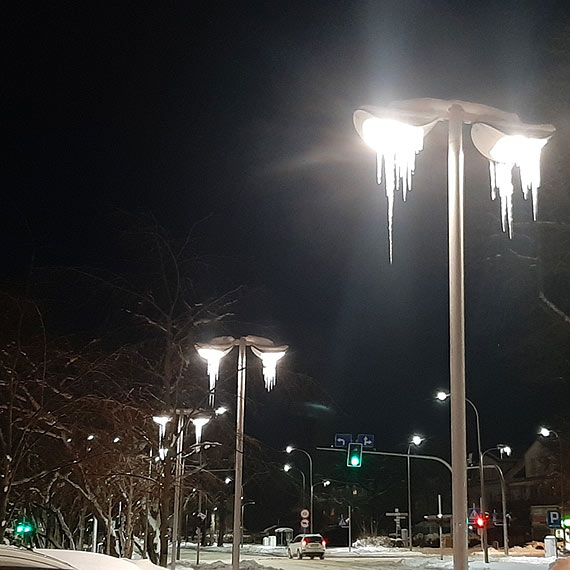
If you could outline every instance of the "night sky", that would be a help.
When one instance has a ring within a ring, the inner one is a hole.
[[[117,211],[149,213],[174,234],[183,235],[193,227],[201,250],[216,268],[219,292],[241,285],[249,287],[237,314],[247,329],[234,334],[265,334],[292,347],[286,369],[314,377],[331,407],[322,411],[313,433],[295,434],[299,446],[331,445],[333,432],[376,433],[378,449],[404,452],[409,434],[419,430],[441,454],[448,449],[448,409],[431,401],[436,388],[448,388],[446,126],[436,126],[418,159],[413,191],[406,204],[396,201],[393,265],[389,265],[384,192],[375,183],[375,156],[360,141],[351,123],[357,106],[418,97],[471,100],[515,112],[528,122],[557,122],[541,92],[545,91],[553,38],[568,24],[567,2],[274,1],[258,2],[70,2],[14,4],[4,23],[4,87],[9,153],[5,155],[2,209],[3,279],[22,282],[34,251],[36,266],[106,266],[116,246],[111,219]],[[500,232],[499,205],[489,199],[487,162],[473,150],[466,128],[466,254],[468,394],[480,407],[485,448],[504,441],[521,451],[533,440],[537,424],[560,395],[519,384],[516,339],[527,333],[522,309],[535,293],[532,273],[515,273],[499,256],[508,238]],[[294,431],[280,425],[268,439],[278,448]],[[530,221],[530,205],[516,195],[515,218]],[[468,449],[474,449],[470,417]]]

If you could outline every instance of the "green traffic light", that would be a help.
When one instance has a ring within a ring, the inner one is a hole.
[[[563,519],[561,522],[562,527],[566,528],[570,528],[570,518],[566,518],[568,519]]]
[[[32,532],[33,530],[33,526],[29,523],[21,522],[19,523],[18,523],[15,529],[16,534],[27,534]]]
[[[358,443],[350,443],[348,447],[347,466],[352,467],[361,467],[362,461],[362,444]]]

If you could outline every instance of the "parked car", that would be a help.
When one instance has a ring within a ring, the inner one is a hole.
[[[77,570],[75,567],[67,563],[42,554],[25,549],[11,546],[0,546],[0,568],[18,568],[21,570],[34,570],[38,569],[51,570]]]
[[[305,556],[313,558],[315,557],[324,558],[326,549],[326,542],[322,535],[318,534],[299,534],[288,544],[288,555],[290,559],[294,557],[301,559]]]

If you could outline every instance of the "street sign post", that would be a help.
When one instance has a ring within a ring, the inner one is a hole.
[[[395,526],[395,532],[396,538],[400,538],[401,525],[400,521],[408,516],[408,512],[399,512],[399,508],[395,508],[393,512],[389,512],[385,513],[386,516],[394,518]]]
[[[309,510],[305,508],[300,511],[300,515],[301,519],[300,524],[301,528],[305,529],[309,527],[310,522],[309,521],[310,512]]]

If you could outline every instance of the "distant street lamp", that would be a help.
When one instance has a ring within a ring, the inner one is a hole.
[[[313,533],[313,521],[314,515],[313,511],[314,503],[314,496],[313,473],[313,463],[311,455],[306,451],[302,449],[289,445],[285,450],[288,454],[294,451],[298,451],[306,455],[309,461],[309,475],[310,497],[310,532]]]
[[[508,556],[508,531],[507,516],[506,493],[504,478],[502,471],[496,464],[501,482],[502,515],[503,537],[505,553]],[[485,450],[481,455],[483,462],[484,460],[485,454],[495,450],[499,451],[501,459],[505,455],[509,458],[512,452],[512,450],[510,446],[503,444],[497,444],[495,447]]]
[[[410,552],[413,548],[412,541],[412,511],[411,488],[411,475],[410,452],[412,445],[417,446],[421,445],[423,441],[422,437],[418,435],[414,435],[410,440],[407,449],[407,483],[408,505],[408,537]]]
[[[465,402],[469,404],[475,413],[477,439],[478,459],[480,486],[480,510],[482,514],[486,512],[486,506],[484,496],[484,473],[482,449],[481,438],[480,415],[476,406],[469,398],[465,397]],[[481,545],[483,552],[484,550],[485,563],[489,562],[488,554],[487,533],[487,528],[485,525],[481,532]],[[451,394],[441,391],[437,393],[436,398],[440,401],[445,401]]]
[[[286,353],[288,345],[276,346],[270,339],[249,335],[236,339],[230,336],[225,336],[213,338],[207,343],[197,343],[195,347],[200,356],[207,361],[210,381],[210,403],[213,407],[215,386],[218,375],[220,360],[235,347],[238,346],[237,377],[235,466],[235,475],[233,521],[232,564],[232,570],[239,570],[241,525],[241,509],[243,472],[245,401],[246,375],[246,362],[247,346],[263,362],[263,374],[266,388],[269,392],[275,386],[276,364]]]
[[[241,544],[243,547],[243,539],[244,519],[245,507],[249,505],[256,505],[255,501],[248,501],[242,503],[241,510],[242,531],[241,534]]]
[[[166,431],[166,427],[167,423],[171,421],[171,417],[164,415],[158,416],[153,416],[153,420],[158,426],[159,431],[158,446],[158,457],[162,460],[164,460],[168,452],[168,448],[164,446],[164,438]]]
[[[511,233],[513,184],[512,175],[515,166],[519,167],[521,184],[525,197],[530,191],[533,201],[533,217],[536,218],[537,191],[540,185],[540,158],[542,148],[555,130],[552,125],[531,125],[523,123],[517,115],[484,105],[458,100],[417,99],[395,102],[389,107],[367,107],[355,111],[353,118],[356,130],[366,144],[375,150],[377,157],[377,181],[381,182],[384,169],[388,202],[388,231],[390,239],[390,259],[392,259],[392,220],[395,189],[401,186],[404,196],[411,186],[416,154],[422,150],[425,136],[438,121],[448,121],[448,215],[449,275],[450,389],[454,396],[451,405],[451,444],[453,472],[452,479],[453,552],[454,570],[468,570],[467,486],[465,407],[465,357],[463,193],[464,177],[463,125],[472,124],[471,137],[476,148],[489,160],[492,197],[500,196],[503,229]]]
[[[303,508],[305,507],[304,503],[306,495],[306,480],[305,473],[300,469],[295,467],[290,464],[285,464],[283,468],[283,470],[287,473],[289,473],[293,469],[301,474],[302,478],[302,496],[301,507]]]
[[[555,431],[545,427],[541,427],[538,433],[545,438],[549,438],[550,436],[554,436],[558,440],[559,446],[559,458],[560,480],[560,500],[561,516],[564,520],[565,511],[564,498],[564,483],[563,460],[563,452],[562,441],[558,433]]]

